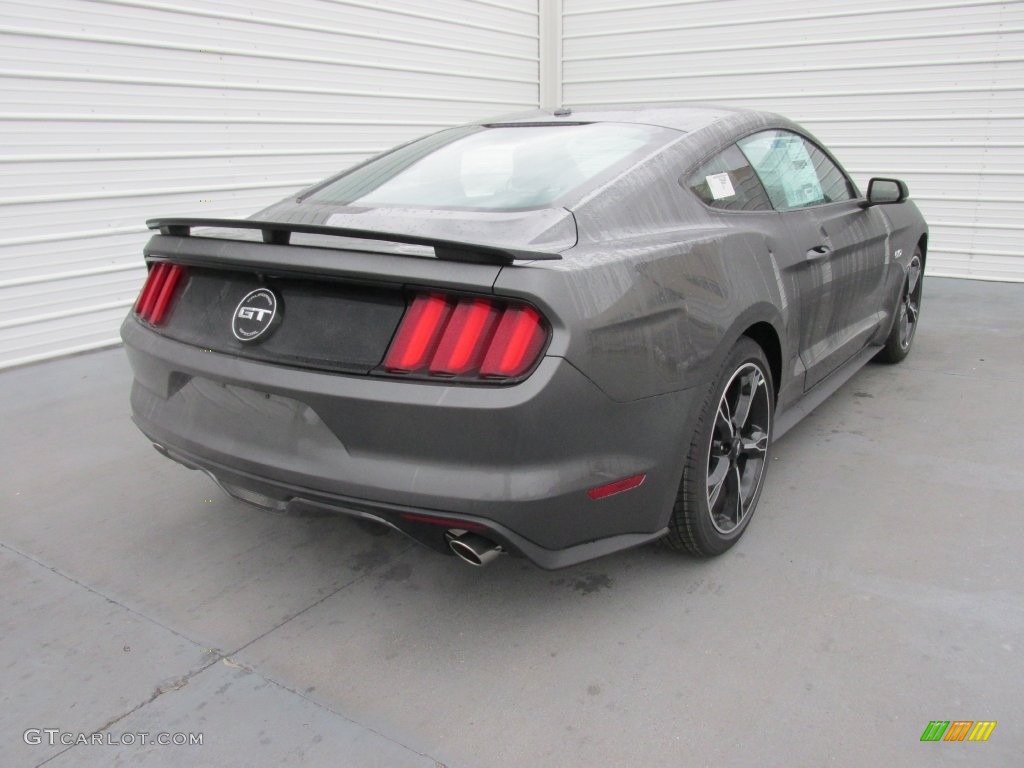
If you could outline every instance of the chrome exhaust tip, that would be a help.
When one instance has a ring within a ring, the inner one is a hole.
[[[453,529],[446,532],[445,537],[452,552],[463,561],[475,567],[483,567],[498,557],[502,552],[501,547],[493,542],[479,535]]]

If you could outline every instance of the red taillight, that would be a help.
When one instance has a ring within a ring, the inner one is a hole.
[[[158,262],[150,271],[145,284],[134,307],[134,311],[143,319],[155,325],[160,324],[165,318],[176,289],[185,271],[182,266],[165,262]]]
[[[163,281],[163,275],[166,268],[171,265],[161,262],[153,266],[149,272],[148,276],[134,308],[135,312],[145,319],[149,314],[155,301],[156,295]]]
[[[515,379],[529,371],[536,362],[547,338],[547,331],[539,313],[527,305],[499,302],[483,297],[453,297],[440,294],[420,294],[412,301],[386,354],[383,367],[390,373],[498,380]]]
[[[480,375],[484,377],[517,377],[526,372],[532,365],[544,342],[546,335],[537,311],[527,306],[509,307],[503,315],[494,338],[481,367]]]
[[[499,309],[485,299],[472,299],[460,301],[453,313],[429,367],[430,373],[435,374],[462,375],[472,370],[479,369],[496,324],[501,313]]]
[[[385,368],[389,371],[406,373],[415,371],[426,367],[432,356],[451,311],[451,304],[441,295],[420,295],[415,298],[405,315],[397,334],[390,347],[384,363]]]

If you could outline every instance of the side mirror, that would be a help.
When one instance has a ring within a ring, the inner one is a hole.
[[[900,180],[888,178],[873,178],[869,181],[866,200],[861,205],[865,208],[875,205],[901,203],[908,198],[909,192],[906,184]]]

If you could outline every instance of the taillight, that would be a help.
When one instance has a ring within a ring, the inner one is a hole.
[[[159,325],[166,316],[178,285],[186,270],[181,265],[159,262],[152,267],[142,290],[134,306],[135,313],[142,319],[154,325]]]
[[[498,308],[485,299],[470,299],[459,302],[452,313],[444,333],[432,358],[429,368],[431,374],[463,375],[470,371],[479,370],[493,335],[493,331],[502,313]]]
[[[390,372],[408,373],[417,371],[426,367],[436,347],[451,311],[451,304],[445,297],[438,295],[420,295],[415,298],[406,313],[396,335],[389,348],[384,367]]]
[[[545,334],[538,312],[530,306],[508,307],[503,314],[494,337],[481,366],[480,375],[484,377],[515,377],[520,375],[531,367],[542,347],[545,339]]]
[[[536,309],[525,304],[497,301],[482,297],[456,297],[438,293],[416,295],[406,312],[385,357],[383,368],[390,373],[445,378],[500,381],[520,378],[534,366],[545,344],[547,332],[543,319]]]

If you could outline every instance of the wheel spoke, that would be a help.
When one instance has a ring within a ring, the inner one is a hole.
[[[911,264],[909,269],[907,278],[908,282],[908,294],[912,294],[915,290],[921,274],[921,269],[919,261],[916,258]]]
[[[730,469],[731,463],[726,457],[718,457],[718,462],[713,471],[709,472],[707,484],[707,491],[709,510],[713,511],[718,500]]]
[[[912,302],[908,301],[906,305],[907,312],[911,323],[916,323],[918,317],[919,311],[917,306]]]
[[[716,423],[716,429],[721,428],[725,430],[730,438],[734,435],[734,431],[731,412],[726,397],[723,395],[719,405]]]
[[[735,503],[732,512],[732,519],[735,528],[740,523],[743,513],[744,500],[742,496],[742,485],[740,472],[738,466],[733,465],[729,474],[728,488],[729,497],[726,501],[731,501],[734,497]]]
[[[749,457],[758,458],[763,458],[767,452],[768,446],[768,435],[757,426],[751,432],[749,436],[743,438],[741,444],[741,452]]]
[[[760,386],[764,383],[764,379],[759,370],[755,368],[740,379],[740,388],[739,395],[733,415],[732,423],[734,428],[734,433],[740,432],[748,420],[751,408]]]

